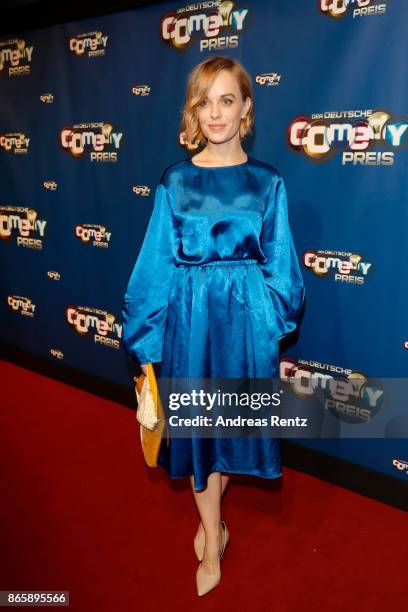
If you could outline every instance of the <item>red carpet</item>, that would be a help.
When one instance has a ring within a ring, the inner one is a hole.
[[[408,523],[406,513],[285,467],[283,479],[271,482],[249,477],[232,476],[231,485],[224,498],[223,514],[232,536],[222,564],[222,584],[201,599],[195,593],[195,573],[197,564],[191,543],[199,522],[188,480],[170,480],[162,469],[145,468],[134,411],[3,361],[1,364],[2,394],[0,463],[1,475],[1,565],[0,590],[70,590],[71,610],[83,612],[116,612],[166,610],[234,610],[292,612],[318,611],[403,612],[408,607]]]

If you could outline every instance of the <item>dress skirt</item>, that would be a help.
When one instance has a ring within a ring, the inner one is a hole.
[[[256,259],[225,259],[203,264],[182,264],[176,266],[169,297],[164,339],[162,361],[159,378],[278,378],[279,347],[276,317],[262,272]],[[271,479],[281,476],[280,438],[266,437],[211,437],[201,438],[192,436],[188,438],[170,437],[169,447],[164,437],[161,444],[158,463],[173,478],[181,478],[194,474],[194,488],[198,491],[206,488],[208,475],[215,471],[227,473],[246,474]]]

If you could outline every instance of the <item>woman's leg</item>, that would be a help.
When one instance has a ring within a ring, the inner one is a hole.
[[[221,495],[223,495],[227,485],[230,478],[230,476],[223,474],[221,474]]]
[[[222,497],[224,493],[230,478],[230,476],[225,474],[221,474],[221,497]],[[204,528],[202,522],[201,520],[197,531],[196,538],[200,538],[204,537]],[[194,482],[193,477],[190,477],[192,487],[194,487]]]
[[[219,472],[212,472],[207,479],[207,486],[204,491],[194,491],[194,476],[190,477],[194,497],[201,519],[205,534],[205,545],[202,566],[207,573],[213,573],[217,571],[219,567],[219,553],[222,541],[221,512],[221,494],[222,496],[221,475]]]

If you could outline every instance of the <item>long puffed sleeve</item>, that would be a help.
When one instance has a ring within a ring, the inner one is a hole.
[[[131,359],[142,364],[152,363],[161,361],[170,287],[175,269],[174,263],[178,244],[178,234],[177,221],[174,217],[168,192],[165,185],[160,181],[156,189],[153,210],[148,225],[143,243],[129,280],[122,303],[122,339],[126,352]]]
[[[277,321],[279,340],[291,332],[295,330],[305,297],[305,288],[288,220],[287,194],[282,176],[279,174],[277,179],[272,186],[270,190],[264,215],[260,239],[261,248],[267,261],[260,265],[274,306]]]

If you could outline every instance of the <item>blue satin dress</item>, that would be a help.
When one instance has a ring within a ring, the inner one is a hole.
[[[203,378],[278,378],[279,340],[296,328],[304,299],[304,285],[289,225],[286,192],[283,178],[274,166],[248,156],[247,161],[234,166],[202,167],[187,159],[165,168],[155,192],[154,204],[144,241],[128,283],[122,304],[123,343],[128,356],[139,364],[161,362],[160,377]],[[253,475],[264,478],[281,477],[280,438],[183,438],[171,437],[169,446],[162,440],[158,462],[173,479],[194,475],[194,487],[196,491],[206,489],[208,475],[215,471]]]

